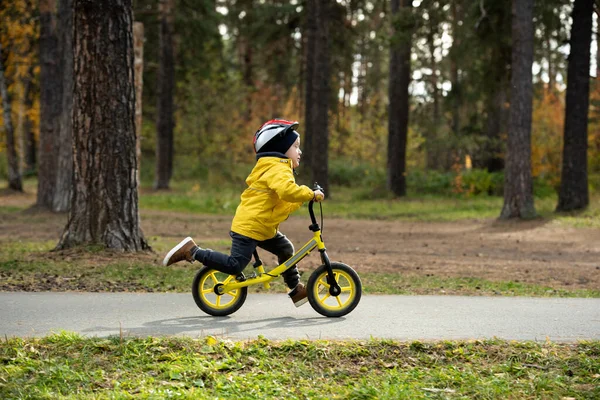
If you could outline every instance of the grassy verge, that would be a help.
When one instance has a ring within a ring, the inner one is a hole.
[[[366,194],[369,189],[342,187],[332,187],[332,197],[327,199],[324,204],[325,217],[419,221],[427,222],[436,221],[453,221],[498,218],[503,204],[502,197],[485,195],[469,196],[460,195],[452,196],[410,194],[403,198],[367,199]],[[217,185],[194,181],[172,181],[170,191],[154,191],[146,187],[142,189],[139,198],[140,209],[183,212],[193,214],[211,214],[233,216],[238,205],[240,194],[244,187],[242,184],[221,183]],[[567,226],[600,228],[600,193],[592,193],[589,207],[583,211],[567,213],[555,213],[557,196],[548,196],[535,199],[535,206],[539,217]],[[0,206],[0,213],[16,213],[29,207],[33,204],[23,203]],[[36,183],[35,179],[27,179],[24,184],[26,193],[35,192]],[[304,209],[297,213],[307,213]]]
[[[43,250],[49,244],[36,246],[29,245],[24,247],[40,249],[40,257],[19,257],[17,253],[22,253],[13,246],[7,251],[0,246],[0,290],[55,291],[93,291],[189,292],[194,277],[200,265],[181,264],[167,268],[161,267],[155,255],[125,257],[109,253],[98,253],[98,257],[69,260],[53,260],[46,257],[47,253]],[[564,290],[543,286],[510,281],[492,281],[467,277],[459,278],[381,273],[361,273],[364,294],[440,295],[448,294],[467,295],[502,296],[563,297],[600,297],[600,290],[594,289]],[[251,287],[250,292],[282,292],[288,291],[280,278],[272,282],[271,288],[267,291],[260,285]],[[308,279],[311,270],[303,270],[304,279]],[[248,267],[246,273],[252,273],[252,268]]]
[[[596,341],[573,344],[522,342],[509,342],[497,340],[475,341],[412,342],[406,343],[384,340],[336,342],[324,341],[293,341],[275,342],[260,338],[246,342],[232,342],[209,337],[201,339],[179,338],[87,338],[65,332],[40,339],[7,339],[0,344],[0,397],[16,399],[39,398],[158,398],[321,399],[341,398],[356,399],[484,398],[489,399],[560,398],[596,399],[600,397],[600,342]]]
[[[147,237],[157,254],[122,256],[85,248],[85,253],[71,257],[54,256],[49,252],[57,241],[40,242],[31,240],[17,241],[0,241],[0,290],[73,290],[96,291],[165,291],[188,292],[194,275],[199,265],[178,265],[169,269],[159,267],[159,256],[169,250],[173,240],[159,236]],[[466,197],[409,197],[402,199],[365,200],[361,190],[336,187],[332,199],[324,203],[324,217],[415,220],[420,221],[458,221],[466,219],[496,218],[502,205],[502,198],[484,196]],[[441,294],[564,297],[600,297],[600,289],[578,290],[557,290],[546,286],[507,281],[488,281],[472,278],[447,278],[436,276],[396,275],[376,273],[361,273],[365,293],[404,294]],[[230,184],[217,188],[213,185],[204,187],[201,183],[174,182],[171,191],[141,191],[140,206],[146,210],[177,211],[183,213],[233,215],[238,204],[240,188]],[[583,212],[568,214],[553,214],[556,198],[536,199],[538,213],[555,223],[578,227],[600,227],[600,196],[595,196],[589,209]],[[0,217],[15,215],[31,205],[25,202],[0,208]],[[20,217],[34,232],[46,216],[29,213],[26,218]],[[216,250],[227,251],[229,239],[202,243]],[[272,291],[286,291],[279,279],[274,283]],[[26,191],[34,190],[34,181],[26,181]]]
[[[323,206],[326,217],[416,221],[453,221],[498,218],[503,205],[502,197],[482,196],[465,197],[461,196],[450,197],[426,195],[412,195],[399,199],[387,199],[365,200],[361,194],[365,190],[340,187],[334,187],[332,199],[326,201]],[[191,184],[177,183],[171,192],[147,192],[139,198],[141,208],[179,211],[193,213],[205,213],[225,215],[233,215],[239,202],[240,187],[224,187],[217,190],[211,187],[202,189]],[[554,196],[536,199],[535,204],[538,217],[568,226],[600,228],[600,196],[593,195],[588,210],[571,213],[554,213],[558,199]]]

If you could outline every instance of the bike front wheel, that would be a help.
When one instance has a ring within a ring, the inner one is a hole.
[[[193,297],[198,307],[207,314],[215,316],[225,316],[233,313],[239,309],[245,302],[247,295],[247,287],[244,287],[220,294],[217,294],[216,288],[220,285],[224,285],[235,279],[235,276],[223,273],[208,267],[204,267],[199,270],[194,279],[192,287],[192,291]]]
[[[310,276],[307,285],[307,293],[309,302],[315,311],[327,317],[341,317],[351,312],[358,304],[361,298],[362,290],[362,285],[358,275],[349,265],[333,262],[331,266],[335,280],[340,287],[341,293],[336,296],[331,295],[330,290],[330,284],[327,267],[324,265],[319,266]]]

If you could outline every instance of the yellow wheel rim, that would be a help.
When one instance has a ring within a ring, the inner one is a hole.
[[[214,309],[225,309],[234,305],[241,295],[241,290],[237,289],[218,295],[215,293],[214,288],[218,283],[226,284],[233,280],[234,276],[213,270],[203,276],[199,283],[198,292],[203,303]]]
[[[327,271],[326,271],[317,277],[316,284],[313,288],[314,292],[314,298],[323,308],[334,311],[343,309],[351,304],[357,292],[356,284],[350,275],[344,271],[333,269],[335,279],[341,289],[341,293],[337,296],[331,296],[329,292],[330,285],[327,281],[328,275]]]

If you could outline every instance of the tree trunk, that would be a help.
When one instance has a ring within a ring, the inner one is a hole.
[[[141,165],[141,143],[142,131],[143,113],[142,115],[143,75],[144,65],[143,61],[144,39],[144,25],[140,22],[134,22],[133,30],[134,40],[134,57],[135,79],[136,105],[135,110],[136,140],[137,178],[137,184],[138,188],[141,187],[140,171]]]
[[[430,61],[429,65],[432,71],[431,78],[431,91],[433,103],[432,118],[431,122],[428,126],[426,134],[427,147],[426,154],[427,169],[440,169],[444,166],[443,157],[440,147],[438,132],[440,124],[440,107],[438,83],[438,68],[435,56],[435,31],[437,28],[437,21],[430,17],[429,22],[429,29],[426,36],[427,42],[430,52]]]
[[[253,58],[254,42],[252,30],[254,7],[253,0],[239,0],[237,3],[241,10],[246,16],[239,22],[240,38],[240,46],[242,70],[242,77],[246,92],[246,109],[244,114],[247,123],[252,120],[253,112],[253,98],[252,93],[254,89],[254,77]]]
[[[316,134],[316,117],[315,112],[316,108],[315,104],[317,100],[314,90],[315,65],[317,46],[317,14],[318,0],[307,0],[306,5],[306,23],[305,60],[305,79],[304,83],[305,89],[305,121],[304,134],[302,138],[302,146],[305,150],[306,155],[303,160],[302,170],[307,183],[312,184],[313,172],[313,139]]]
[[[544,40],[546,48],[546,56],[548,64],[548,84],[547,93],[554,93],[556,90],[556,69],[554,59],[552,45],[553,42],[552,37],[552,33],[548,27],[546,27]],[[540,73],[543,73],[542,69]]]
[[[57,249],[63,249],[81,245],[101,245],[107,248],[129,251],[137,251],[149,249],[139,226],[138,191],[136,176],[136,157],[134,63],[132,28],[133,24],[131,0],[108,0],[100,2],[88,0],[75,0],[73,5],[74,19],[73,39],[74,59],[73,136],[74,166],[74,189],[68,222]]]
[[[19,147],[21,150],[19,173],[22,176],[26,176],[35,172],[35,151],[32,155],[31,150],[35,144],[35,140],[33,136],[33,125],[30,114],[33,106],[33,97],[32,93],[33,79],[33,66],[30,66],[25,74],[20,77],[23,90],[23,99],[21,102],[21,109],[19,112],[19,119],[17,131],[19,132]],[[30,140],[34,140],[33,144]]]
[[[594,0],[575,0],[572,16],[573,21],[570,42],[570,51],[567,75],[567,85],[564,136],[562,169],[558,203],[556,211],[568,211],[586,208],[589,204],[589,198],[587,164],[588,129],[589,85],[590,53],[592,26],[592,17]]]
[[[500,215],[501,219],[515,218],[530,219],[536,216],[533,195],[533,185],[531,171],[531,132],[532,116],[533,82],[532,69],[534,45],[534,29],[533,18],[534,0],[513,0],[512,11],[512,57],[511,94],[504,191],[504,205]]]
[[[39,151],[37,206],[48,209],[52,209],[56,187],[58,147],[59,117],[61,112],[62,82],[60,71],[60,65],[56,17],[55,13],[56,5],[56,0],[40,0],[39,4],[40,12],[40,35],[39,46],[40,68],[40,118]]]
[[[0,95],[2,99],[2,104],[4,113],[3,117],[6,135],[6,147],[8,163],[8,187],[13,190],[19,191],[23,192],[22,179],[20,173],[18,157],[16,149],[14,131],[12,123],[12,116],[11,99],[9,94],[5,77],[5,71],[3,63],[0,56]],[[2,52],[2,45],[0,42],[0,55]]]
[[[172,175],[173,161],[174,99],[174,59],[173,38],[174,0],[161,0],[159,5],[160,9],[160,57],[158,79],[157,130],[156,155],[156,173],[154,187],[156,189],[168,189]]]
[[[596,34],[596,79],[600,81],[600,6],[597,6],[595,9],[597,23]]]
[[[409,101],[410,67],[412,27],[408,19],[412,4],[412,0],[392,0],[391,5],[392,16],[394,23],[390,60],[389,93],[389,111],[387,171],[387,181],[389,190],[397,196],[406,196],[406,152],[408,131],[409,109]],[[402,8],[408,11],[403,13]]]
[[[459,76],[459,71],[458,62],[460,58],[459,50],[460,46],[459,22],[462,21],[462,14],[460,9],[460,5],[453,1],[451,5],[452,15],[452,34],[453,38],[452,47],[450,51],[450,74],[452,86],[451,92],[452,96],[452,130],[455,137],[459,137],[460,133],[460,111],[462,99]]]
[[[312,160],[312,182],[318,182],[327,194],[331,195],[328,180],[328,154],[329,138],[328,119],[330,92],[329,37],[329,21],[332,7],[331,0],[315,1],[316,29],[316,34],[314,68],[312,75],[312,91],[314,96],[312,105],[313,109],[312,116],[313,120],[312,127],[312,148],[308,149],[310,152],[309,156]]]
[[[493,62],[495,65],[493,75],[494,79],[497,83],[494,90],[488,93],[486,128],[487,145],[485,150],[483,164],[489,172],[498,172],[504,169],[504,161],[502,134],[506,129],[507,112],[505,106],[507,99],[508,74],[505,68],[506,62],[506,55],[499,50],[497,57]]]
[[[55,212],[68,212],[70,207],[73,182],[73,125],[72,120],[73,98],[73,10],[73,0],[60,0],[58,11],[59,31],[58,29],[59,39],[60,69],[62,84],[62,91],[60,115],[58,119],[59,129],[56,141],[56,159],[57,167],[55,188],[51,208]]]
[[[34,67],[33,65],[28,69],[27,78],[24,84],[24,107],[25,113],[23,125],[23,139],[24,143],[23,150],[24,172],[26,176],[34,173],[36,168],[36,145],[37,145],[33,129],[33,122],[30,114],[33,107],[34,95],[33,81],[34,77]]]

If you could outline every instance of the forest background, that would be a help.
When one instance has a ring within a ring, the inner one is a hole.
[[[545,217],[527,221],[489,221],[500,213],[500,197],[508,186],[518,186],[523,175],[533,176],[532,184],[519,185],[525,201],[531,188],[546,216],[571,181],[584,182],[572,191],[582,209],[600,185],[600,137],[598,127],[598,31],[593,0],[402,0],[134,0],[132,24],[130,0],[4,0],[0,2],[0,72],[3,109],[0,140],[0,176],[10,188],[0,190],[0,291],[188,291],[197,269],[192,263],[163,268],[162,256],[185,235],[197,237],[202,245],[224,252],[231,246],[226,234],[239,192],[255,158],[250,142],[258,126],[275,116],[299,120],[305,154],[299,180],[309,184],[315,176],[329,184],[327,211],[328,249],[333,259],[351,264],[360,274],[364,293],[600,297],[597,192],[593,211],[560,215],[558,224]],[[598,398],[598,341],[563,345],[489,341],[396,344],[386,340],[363,343],[296,342],[270,343],[261,336],[255,343],[233,344],[210,337],[193,342],[173,338],[83,338],[66,333],[39,340],[5,339],[0,350],[5,378],[0,380],[0,397],[83,395],[122,397],[137,393],[193,396],[197,393],[236,397],[350,397],[373,398],[423,397],[430,393],[459,393],[467,397],[518,398]],[[514,16],[532,32],[532,63],[527,63],[514,33]],[[92,129],[73,128],[74,145],[67,140],[72,114],[108,116]],[[141,138],[141,203],[146,239],[140,235],[134,137]],[[308,224],[305,216],[286,221],[286,232],[294,243],[301,243]],[[404,121],[406,153],[388,143],[397,117]],[[143,62],[135,66],[135,78],[143,78],[142,96],[132,96],[133,47],[138,58],[143,42]],[[517,111],[533,123],[521,125],[521,140],[511,147],[511,124]],[[523,95],[532,82],[533,109],[515,107],[515,93]],[[563,143],[577,136],[576,157],[564,162]],[[69,61],[79,63],[78,88],[72,91]],[[393,174],[408,187],[408,201],[391,184]],[[90,173],[76,176],[77,189],[71,197],[73,163]],[[106,126],[128,119],[129,125],[120,136]],[[111,101],[126,116],[96,111]],[[525,149],[521,171],[507,161]],[[91,86],[95,76],[113,78],[113,85]],[[399,97],[391,89],[398,77],[408,90]],[[132,107],[134,99],[143,110],[134,129]],[[199,200],[227,193],[230,203]],[[302,261],[305,273],[318,266],[319,259]],[[103,249],[147,250],[150,244],[155,251],[132,254]],[[74,94],[99,100],[80,104],[68,96]],[[175,318],[169,323],[196,324],[196,318]],[[315,152],[327,167],[315,174]],[[96,142],[98,153],[85,152],[88,142]],[[511,80],[520,73],[527,85],[515,85]],[[288,383],[299,376],[307,378],[291,389]],[[33,186],[37,186],[37,208],[31,204]],[[92,34],[108,27],[115,36]],[[78,206],[76,195],[90,203],[88,208]],[[286,292],[281,281],[268,290]],[[85,46],[70,46],[71,34]],[[84,250],[63,247],[66,239]],[[581,68],[572,80],[571,68],[575,63]],[[564,180],[565,164],[574,172]],[[72,205],[66,229],[65,212]],[[566,113],[573,102],[581,105]]]
[[[410,193],[451,195],[460,194],[502,195],[510,94],[511,47],[511,1],[413,1],[411,10],[391,17],[390,1],[340,0],[332,2],[327,21],[329,63],[328,86],[328,167],[326,181],[332,185],[365,187],[364,198],[392,197],[386,182],[388,158],[388,90],[392,23],[398,31],[410,32],[411,54],[410,104],[406,160],[407,187]],[[250,143],[256,129],[267,119],[278,117],[300,121],[300,134],[305,130],[307,63],[306,29],[311,27],[306,2],[271,0],[139,0],[133,2],[135,20],[143,23],[143,117],[141,127],[141,183],[158,189],[170,187],[171,179],[191,182],[192,188],[204,185],[242,184],[255,157]],[[573,2],[566,0],[537,1],[534,10],[535,33],[533,75],[534,90],[531,137],[531,167],[536,197],[555,196],[559,188],[564,128],[566,83]],[[52,14],[60,27],[61,9],[67,1],[44,1],[12,0],[0,8],[3,63],[10,99],[21,176],[35,176],[38,169],[40,120],[40,40],[44,40],[44,15]],[[588,136],[588,186],[592,193],[600,186],[600,131],[598,126],[600,87],[597,83],[597,20],[594,16]],[[6,134],[0,144],[0,177],[5,180],[9,175]],[[300,172],[299,181],[309,184],[312,176]],[[6,110],[0,126],[5,128]]]

